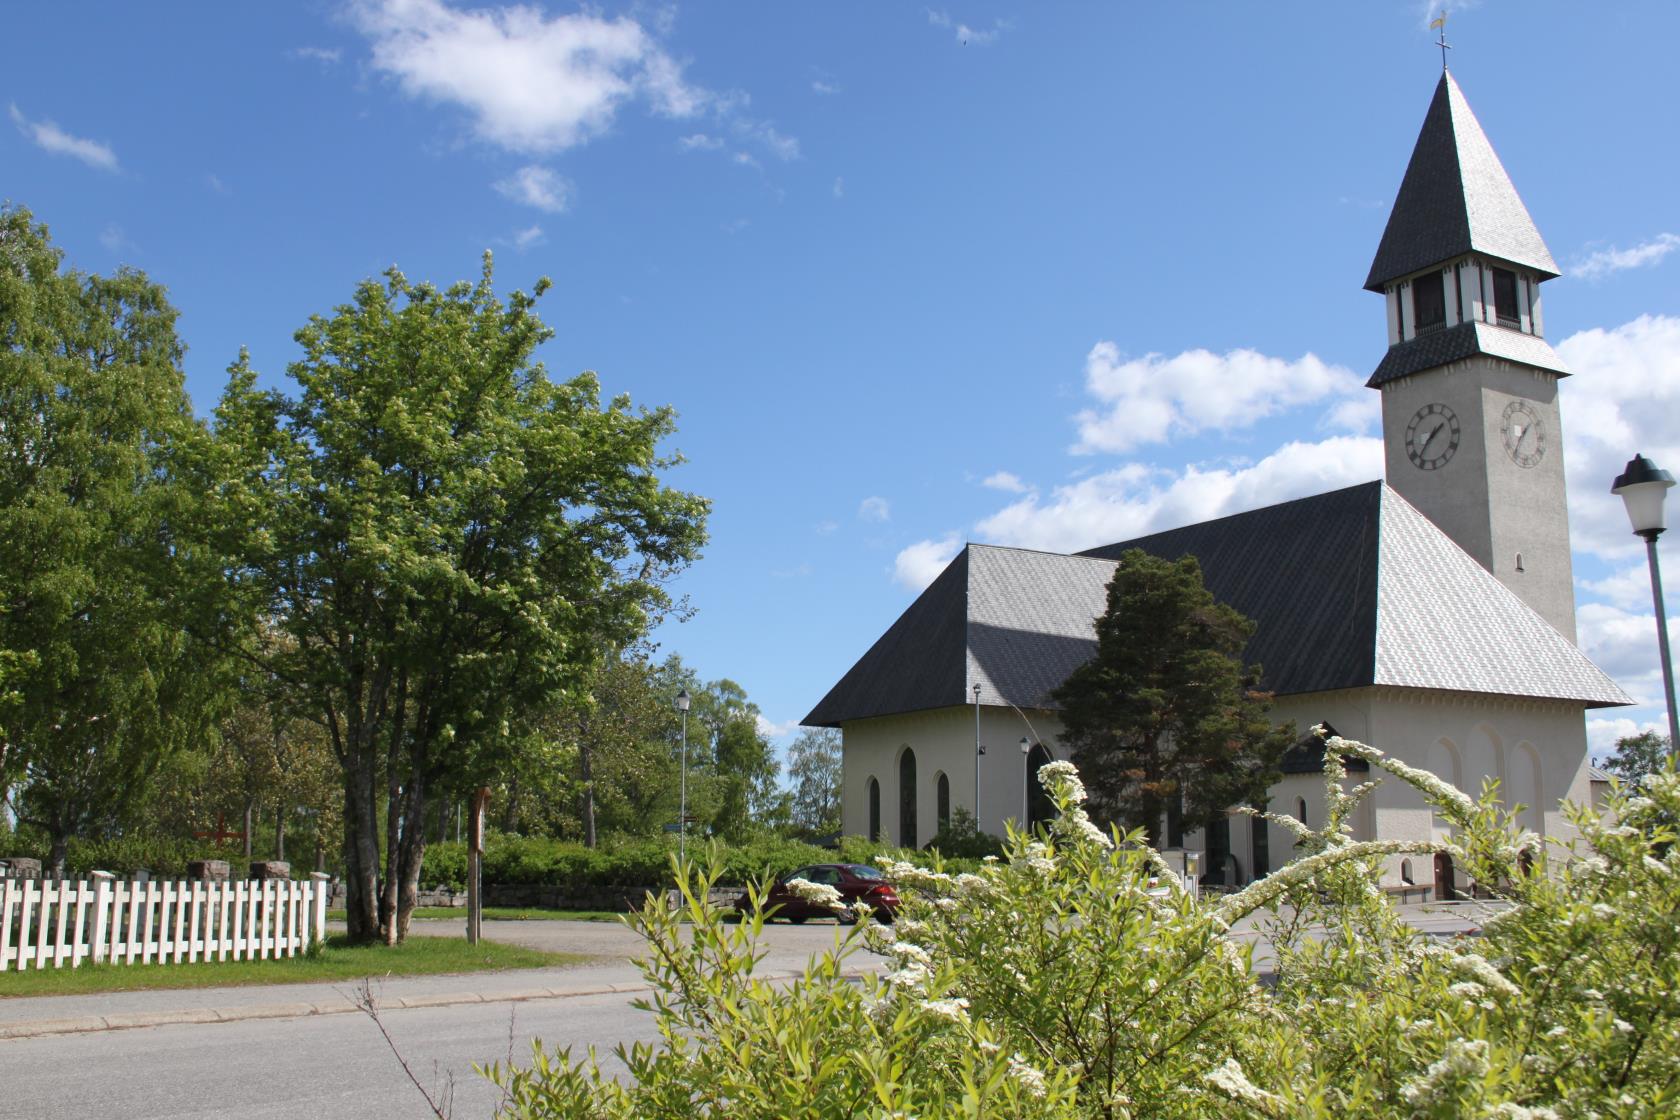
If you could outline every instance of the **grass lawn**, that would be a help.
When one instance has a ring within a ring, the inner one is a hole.
[[[482,914],[485,921],[539,920],[617,921],[621,915],[614,911],[503,907],[486,907]],[[413,920],[454,920],[466,924],[466,907],[417,907],[412,914]],[[343,909],[327,911],[329,921],[344,921],[346,914]]]
[[[591,959],[579,954],[545,952],[518,946],[482,941],[474,947],[461,938],[414,937],[393,948],[380,945],[351,946],[344,937],[330,936],[317,955],[252,961],[169,964],[103,965],[0,973],[0,1006],[7,997],[76,994],[149,989],[213,987],[339,981],[391,975],[402,976],[564,966]]]

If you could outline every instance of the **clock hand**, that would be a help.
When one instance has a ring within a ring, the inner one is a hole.
[[[1447,425],[1443,422],[1435,426],[1429,433],[1419,448],[1419,453],[1424,454],[1433,440]]]

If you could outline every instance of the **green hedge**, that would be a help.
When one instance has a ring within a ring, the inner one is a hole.
[[[674,839],[609,839],[593,850],[574,841],[493,835],[487,839],[484,861],[484,882],[511,885],[633,887],[660,885],[670,879],[669,858],[677,850]],[[836,862],[836,852],[794,840],[767,838],[738,845],[717,845],[722,886],[738,886],[764,875],[777,876],[811,863]],[[465,845],[454,841],[429,845],[421,878],[423,885],[464,889],[466,878]],[[689,846],[690,859],[705,860],[712,848],[707,841],[694,841]]]

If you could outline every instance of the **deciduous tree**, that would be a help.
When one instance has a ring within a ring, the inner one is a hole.
[[[16,656],[7,670],[16,701],[5,715],[0,788],[20,780],[19,818],[49,833],[53,868],[62,874],[69,837],[121,824],[161,759],[190,739],[212,712],[217,677],[214,658],[188,635],[189,614],[217,576],[182,527],[191,523],[194,494],[181,477],[202,451],[204,438],[184,391],[175,316],[163,288],[132,269],[107,278],[62,268],[62,254],[25,208],[0,208],[0,648]]]
[[[665,601],[661,582],[694,558],[703,539],[704,500],[664,486],[659,474],[674,462],[660,448],[674,428],[670,409],[638,410],[622,397],[603,404],[592,373],[556,382],[531,356],[551,334],[533,308],[548,283],[498,299],[487,253],[481,279],[441,290],[389,270],[383,283],[363,282],[350,303],[312,319],[296,336],[304,355],[289,367],[296,395],[262,390],[243,357],[234,367],[214,425],[224,451],[218,497],[228,523],[238,527],[236,576],[292,640],[267,666],[323,724],[343,773],[348,928],[352,938],[398,940],[406,931],[423,859],[425,813],[430,790],[491,783],[509,756],[515,716],[583,687],[601,650],[633,641]]]

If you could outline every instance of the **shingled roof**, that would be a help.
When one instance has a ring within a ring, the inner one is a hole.
[[[1453,77],[1444,71],[1419,135],[1364,287],[1380,293],[1386,284],[1473,251],[1525,267],[1550,278],[1559,275],[1555,262]]]
[[[1117,559],[1133,547],[1168,559],[1196,555],[1211,593],[1257,622],[1245,659],[1262,666],[1264,688],[1285,695],[1376,685],[1567,700],[1591,707],[1628,704],[1629,697],[1575,647],[1392,489],[1377,481],[1094,549],[1072,556],[970,544],[802,721],[813,726],[972,703],[971,684],[982,684],[982,703],[1051,709],[1050,691],[1095,651],[1093,619],[1106,608],[1106,587]]]
[[[1487,355],[1568,377],[1569,371],[1562,360],[1543,338],[1496,325],[1472,321],[1404,341],[1390,347],[1367,383],[1368,388],[1379,388],[1387,382],[1476,355]]]

